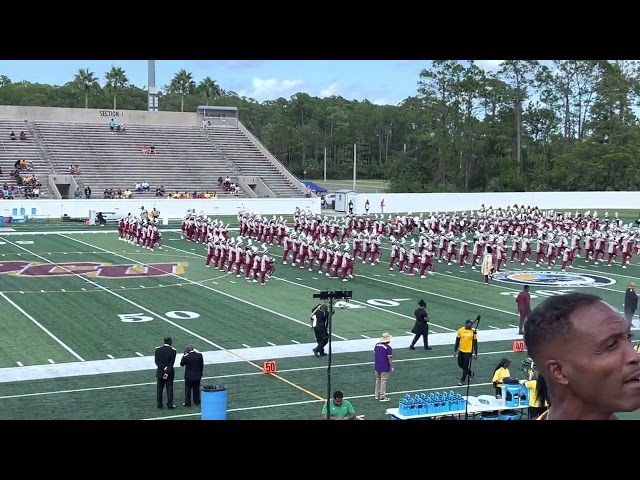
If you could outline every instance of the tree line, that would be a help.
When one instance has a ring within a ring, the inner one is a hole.
[[[241,121],[299,178],[306,169],[308,178],[322,178],[326,151],[328,179],[352,178],[353,144],[357,145],[358,178],[388,179],[390,192],[562,191],[639,190],[640,186],[640,128],[635,110],[640,100],[640,61],[560,60],[545,64],[535,60],[507,60],[495,71],[485,71],[474,61],[438,60],[418,75],[416,94],[395,105],[375,105],[368,101],[351,101],[339,96],[319,98],[303,93],[262,103],[226,90],[209,76],[196,83],[192,73],[181,69],[160,92],[160,110],[194,112],[202,104],[238,107]],[[130,83],[124,70],[115,66],[101,77],[87,69],[80,69],[67,84],[59,86],[13,81],[0,74],[0,104],[9,105],[139,110],[147,110],[147,90]]]

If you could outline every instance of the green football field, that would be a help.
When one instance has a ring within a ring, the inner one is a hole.
[[[474,365],[476,375],[469,394],[490,394],[493,369],[503,355],[513,360],[512,375],[523,377],[518,365],[527,353],[512,353],[513,341],[519,340],[514,297],[522,288],[518,281],[530,283],[534,306],[547,296],[578,289],[597,294],[621,309],[625,287],[638,279],[639,266],[593,266],[578,258],[573,269],[563,276],[557,265],[549,270],[530,264],[508,263],[509,274],[486,287],[479,272],[444,263],[436,263],[436,273],[424,279],[389,272],[386,244],[380,265],[357,264],[355,279],[344,282],[278,262],[274,278],[265,286],[204,266],[205,246],[181,240],[178,231],[163,230],[163,249],[151,252],[118,240],[114,228],[49,223],[0,227],[0,353],[0,419],[200,419],[197,408],[182,408],[182,372],[177,370],[175,410],[156,410],[154,349],[169,334],[179,354],[189,342],[206,355],[205,384],[227,385],[229,419],[318,419],[327,390],[326,373],[327,359],[313,357],[314,338],[308,322],[314,292],[346,288],[353,291],[353,300],[334,316],[332,390],[340,389],[366,419],[385,419],[385,409],[393,407],[404,393],[443,390],[464,391],[457,384],[460,372],[452,355],[455,332],[466,319],[482,315],[479,331],[481,357]],[[372,348],[383,331],[394,335],[396,371],[389,383],[392,402],[382,404],[373,400]],[[408,349],[416,304],[424,298],[431,316],[431,351]],[[277,375],[262,374],[264,361],[277,361]],[[274,245],[269,250],[278,259],[283,251]]]

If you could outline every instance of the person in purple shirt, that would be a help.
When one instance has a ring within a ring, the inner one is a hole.
[[[392,337],[390,334],[385,332],[378,343],[374,346],[374,366],[376,382],[375,383],[375,399],[384,402],[391,400],[386,396],[387,382],[390,374],[394,372],[392,354],[393,349],[390,344]]]

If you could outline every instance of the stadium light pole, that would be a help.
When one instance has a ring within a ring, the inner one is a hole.
[[[158,99],[157,95],[158,91],[155,81],[156,81],[155,68],[155,60],[148,60],[148,111],[152,112],[159,111],[158,104]]]
[[[344,290],[338,291],[322,291],[318,294],[314,294],[312,298],[317,298],[328,304],[328,309],[329,313],[327,326],[328,340],[327,386],[327,395],[326,399],[327,415],[327,420],[331,420],[331,405],[332,391],[331,377],[332,355],[332,328],[333,324],[334,302],[337,300],[343,300],[347,303],[352,297],[352,291]]]
[[[354,143],[353,148],[353,183],[352,190],[356,192],[356,179],[357,151],[356,143]]]
[[[326,184],[327,178],[327,149],[325,146],[324,151],[324,181]]]

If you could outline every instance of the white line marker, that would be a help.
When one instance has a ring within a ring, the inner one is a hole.
[[[445,273],[450,274],[454,273],[450,271],[445,271]]]
[[[145,356],[143,354],[139,352],[135,352],[135,353],[137,356],[141,357]]]
[[[41,288],[41,293],[46,293],[44,289],[43,291]]]
[[[318,278],[316,277],[312,277],[313,280],[318,280]]]
[[[66,292],[66,290],[65,289],[61,289],[61,292]]]
[[[145,289],[143,288],[147,288],[143,285],[140,285],[140,288]]]
[[[158,287],[164,287],[164,285],[160,284],[159,283]]]
[[[86,291],[86,288],[82,287],[81,289],[82,291]]]
[[[361,334],[361,338],[362,337],[366,339],[368,339],[371,337]]]
[[[395,276],[395,274],[389,273],[389,276]]]
[[[296,280],[301,281],[303,280],[300,278],[296,278]]]
[[[252,348],[250,346],[245,344],[240,344],[244,347],[247,348]]]
[[[272,346],[276,346],[277,345],[271,342],[267,342],[268,344]]]
[[[487,327],[489,328],[498,330],[500,328],[490,325]]]
[[[111,359],[115,359],[115,357],[110,354],[107,354],[107,357]]]
[[[404,332],[409,335],[415,335],[411,332]]]
[[[16,362],[16,363],[19,367],[23,367],[24,365],[19,361]]]
[[[54,364],[55,363],[52,359],[48,359],[48,361],[50,364]]]
[[[236,284],[236,282],[232,280],[230,280],[230,283],[235,284]]]
[[[296,344],[300,344],[301,343],[295,340],[291,340],[292,342]]]
[[[518,328],[520,327],[512,324],[509,324],[509,326],[514,328]]]
[[[24,294],[24,291],[20,291],[20,294]]]
[[[126,287],[124,286],[120,286],[121,289],[126,289]]]
[[[374,274],[374,277],[380,277],[380,275],[378,274]]]

